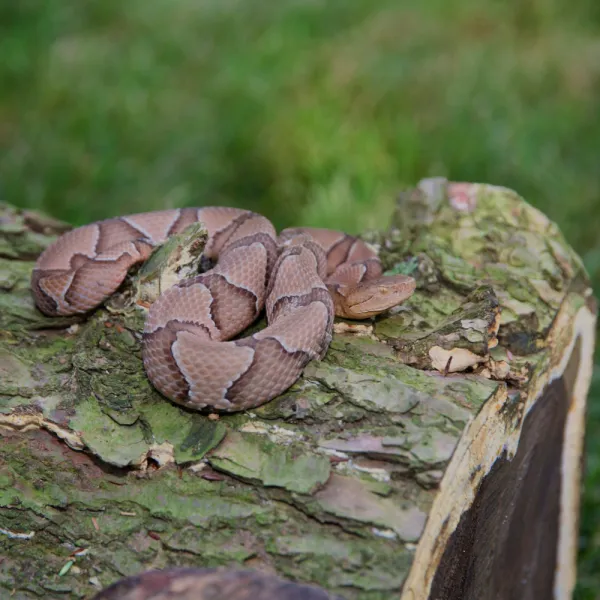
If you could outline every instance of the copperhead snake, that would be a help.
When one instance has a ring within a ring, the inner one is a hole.
[[[415,290],[415,279],[404,275],[382,276],[382,266],[375,252],[357,238],[334,230],[298,228],[284,230],[278,237],[269,219],[241,208],[207,207],[157,211],[110,219],[79,227],[62,235],[40,255],[33,270],[31,284],[36,306],[49,317],[85,313],[95,308],[119,288],[131,267],[146,260],[157,245],[197,221],[205,223],[209,236],[203,255],[216,263],[209,271],[182,281],[167,290],[150,307],[143,333],[142,357],[147,376],[156,389],[173,401],[193,409],[209,409],[230,412],[253,408],[281,394],[296,381],[310,360],[323,358],[331,340],[334,314],[351,319],[366,319],[405,301]],[[267,327],[253,335],[230,341],[253,322],[266,306]]]

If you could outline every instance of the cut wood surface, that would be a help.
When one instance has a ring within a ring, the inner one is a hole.
[[[4,205],[0,209],[0,392],[0,587],[13,598],[89,598],[120,578],[166,567],[219,567],[255,569],[349,599],[569,599],[574,583],[585,404],[592,368],[596,307],[584,268],[555,225],[511,190],[483,184],[450,184],[442,179],[429,179],[400,197],[390,228],[362,236],[377,248],[388,271],[415,276],[418,290],[406,304],[371,322],[337,321],[332,345],[323,361],[310,363],[300,381],[284,394],[258,409],[234,415],[207,415],[183,409],[160,396],[148,382],[141,363],[140,338],[147,304],[178,277],[189,276],[200,261],[205,235],[200,225],[165,243],[106,305],[83,318],[47,318],[34,308],[28,281],[36,257],[66,226],[42,215]]]

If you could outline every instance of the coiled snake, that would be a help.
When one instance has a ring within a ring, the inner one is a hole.
[[[143,334],[143,362],[150,381],[165,397],[190,408],[232,412],[255,407],[282,393],[296,381],[309,361],[323,357],[331,340],[334,314],[351,319],[365,319],[401,303],[415,291],[415,280],[405,275],[382,276],[382,267],[375,253],[361,240],[337,231],[322,229],[285,229],[278,238],[271,222],[259,214],[235,208],[209,207],[158,211],[104,220],[66,232],[40,255],[32,274],[32,292],[38,308],[48,316],[82,314],[98,306],[119,288],[132,265],[145,261],[156,246],[198,220],[205,224],[210,235],[203,255],[217,262],[211,270],[175,284],[150,307]],[[250,336],[228,342],[252,323],[266,306],[268,327]]]

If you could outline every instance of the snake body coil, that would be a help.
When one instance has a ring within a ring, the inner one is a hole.
[[[32,274],[32,291],[38,308],[49,316],[80,314],[95,308],[119,288],[131,266],[147,260],[154,247],[198,220],[206,225],[209,235],[205,256],[217,262],[210,271],[180,282],[162,294],[150,308],[143,335],[143,361],[149,379],[160,392],[172,400],[193,409],[209,408],[230,412],[256,407],[290,388],[310,360],[323,357],[331,339],[334,314],[349,318],[368,318],[402,302],[414,292],[414,279],[401,275],[384,277],[377,255],[361,240],[343,233],[324,229],[285,229],[278,238],[272,224],[265,217],[249,211],[221,206],[158,211],[105,220],[78,228],[63,235],[39,257]],[[229,342],[253,322],[265,307],[268,327],[248,337]]]

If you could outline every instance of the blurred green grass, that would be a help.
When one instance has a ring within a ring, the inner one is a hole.
[[[263,212],[280,227],[301,224],[342,228],[352,232],[385,224],[398,190],[428,175],[444,175],[456,180],[483,181],[513,187],[557,222],[585,261],[597,289],[600,282],[600,162],[600,4],[595,0],[533,0],[516,4],[497,0],[378,0],[281,0],[274,2],[251,0],[127,0],[81,0],[77,3],[22,1],[0,4],[0,196],[14,204],[41,209],[77,224],[119,214],[185,205],[232,204]],[[595,400],[600,390],[600,371],[597,367],[590,401],[587,462],[577,599],[597,598],[600,593],[600,514],[600,408]]]

